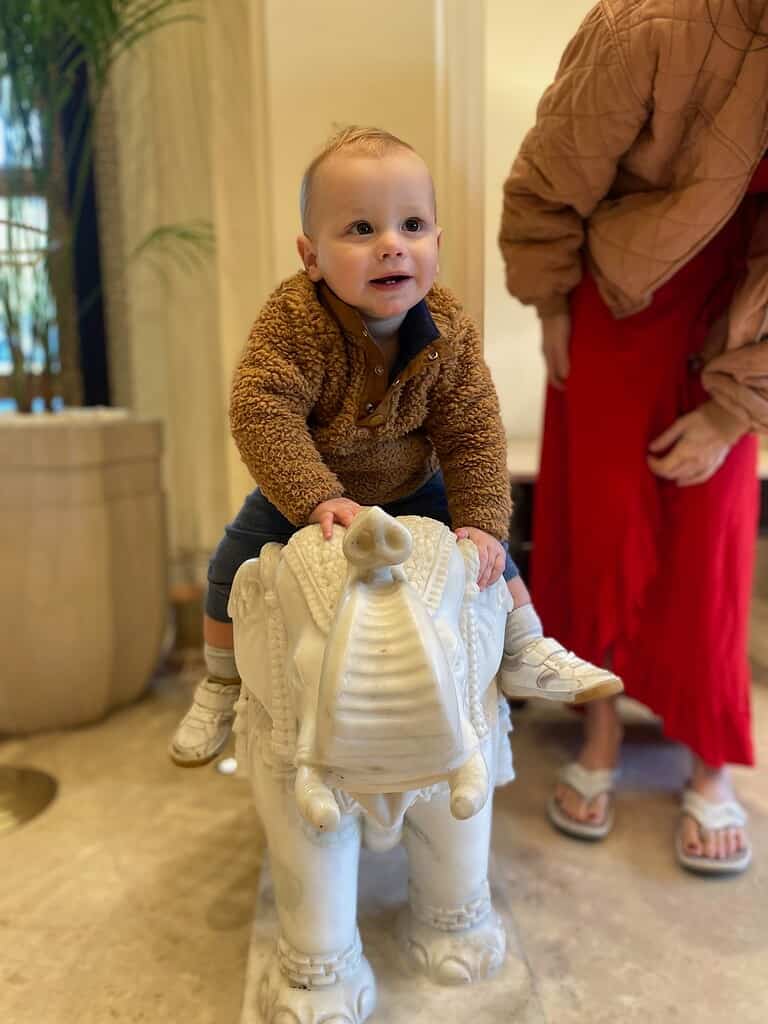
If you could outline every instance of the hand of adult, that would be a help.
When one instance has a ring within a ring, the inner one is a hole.
[[[455,530],[456,536],[460,539],[469,539],[474,543],[478,550],[480,562],[477,582],[479,589],[483,590],[497,581],[502,574],[506,561],[506,553],[500,542],[493,536],[477,528],[471,527],[461,527]]]
[[[570,315],[566,313],[561,313],[541,319],[541,346],[546,365],[549,382],[558,390],[564,390],[570,369],[569,348],[570,344],[571,326]]]
[[[682,416],[652,442],[649,447],[648,466],[657,476],[676,482],[678,486],[690,486],[706,482],[713,476],[723,463],[733,443],[746,432],[743,424],[715,402],[710,400],[691,412]],[[666,449],[671,449],[663,455],[658,455]]]
[[[334,522],[346,527],[350,526],[353,519],[362,509],[360,505],[349,499],[341,497],[322,502],[313,510],[308,519],[308,523],[316,523],[320,525],[324,539],[329,540],[332,536]]]

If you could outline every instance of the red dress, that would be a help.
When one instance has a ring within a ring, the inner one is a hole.
[[[649,443],[683,414],[708,400],[691,357],[701,349],[710,323],[726,309],[743,272],[759,192],[768,192],[768,160],[762,161],[736,214],[701,252],[655,293],[651,307],[627,319],[614,320],[588,273],[571,296],[571,368],[565,392],[548,388],[540,472],[535,496],[531,590],[546,631],[589,661],[602,665],[610,655],[613,669],[623,677],[627,693],[662,717],[666,736],[686,744],[708,764],[753,764],[747,636],[758,512],[757,441],[752,435],[738,441],[717,473],[707,483],[682,489],[653,475],[645,462]]]

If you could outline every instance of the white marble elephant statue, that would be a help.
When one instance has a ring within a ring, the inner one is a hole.
[[[375,506],[360,513],[348,530],[335,526],[332,540],[324,540],[317,525],[298,531],[285,546],[270,544],[237,571],[228,608],[234,621],[235,655],[243,683],[236,724],[239,763],[246,765],[268,841],[281,932],[274,955],[258,985],[258,1013],[266,1024],[359,1024],[371,1014],[376,1000],[375,978],[362,950],[356,919],[357,870],[361,844],[382,852],[403,839],[409,862],[409,905],[401,917],[399,937],[411,965],[439,984],[454,985],[481,980],[503,963],[505,932],[491,904],[487,879],[493,787],[512,779],[508,712],[495,687],[510,597],[502,579],[481,593],[477,587],[478,555],[471,541],[458,541],[444,524],[412,515],[394,519]]]

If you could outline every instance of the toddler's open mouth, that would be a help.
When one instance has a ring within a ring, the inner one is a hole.
[[[392,274],[370,280],[370,284],[375,287],[381,289],[393,289],[412,279],[409,275],[401,274]]]

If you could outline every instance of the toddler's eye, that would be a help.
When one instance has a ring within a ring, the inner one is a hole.
[[[423,227],[423,222],[420,218],[414,217],[410,217],[404,221],[404,229],[408,232],[419,232]]]
[[[358,235],[367,235],[373,233],[373,229],[370,223],[365,221],[359,221],[352,225],[351,232]]]

